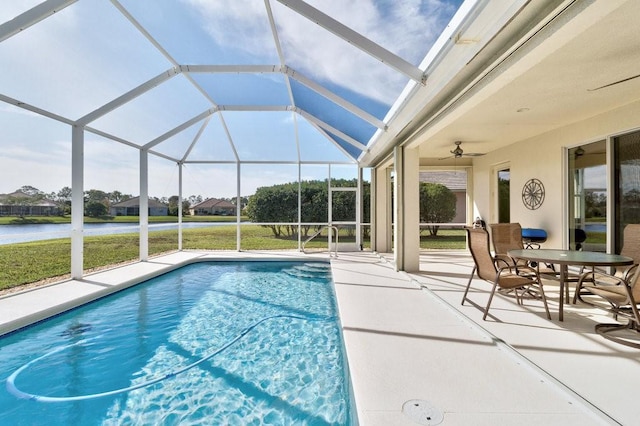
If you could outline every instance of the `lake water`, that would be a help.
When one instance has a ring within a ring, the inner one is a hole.
[[[606,232],[606,224],[604,223],[588,223],[584,225],[585,231],[592,232],[600,232],[602,233]]]
[[[0,245],[61,238],[70,238],[71,230],[71,224],[27,224],[23,225],[6,225],[0,226]],[[135,233],[139,232],[139,224],[135,223],[89,223],[84,225],[84,236],[106,235],[130,233]],[[183,229],[201,227],[205,227],[229,225],[235,224],[235,222],[188,222],[182,224]],[[157,224],[149,224],[149,232],[178,229],[178,223],[161,223]]]

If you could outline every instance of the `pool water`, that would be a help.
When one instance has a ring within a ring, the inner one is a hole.
[[[0,425],[112,425],[133,424],[146,425],[199,424],[222,425],[347,425],[355,423],[349,396],[349,383],[329,266],[319,262],[209,262],[192,264],[111,296],[4,337],[0,339],[0,378],[7,384],[0,391]]]

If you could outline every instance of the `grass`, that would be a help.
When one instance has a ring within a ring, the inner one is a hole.
[[[606,244],[606,232],[586,232],[588,238],[584,241],[588,243],[599,244]]]
[[[71,242],[69,238],[4,245],[0,245],[0,290],[6,289],[55,277],[64,277],[70,275],[70,264]],[[84,237],[84,267],[86,271],[137,260],[139,256],[139,237],[137,233]],[[183,249],[218,250],[236,250],[236,225],[229,225],[187,229],[183,229]],[[242,225],[241,230],[241,250],[297,250],[298,244],[297,236],[275,238],[270,229],[255,225]],[[437,237],[421,236],[421,247],[425,249],[456,249],[465,247],[465,236],[463,230],[440,230]],[[178,230],[151,232],[149,236],[149,256],[177,250]],[[304,246],[309,249],[326,249],[327,245],[326,235],[321,235]],[[339,242],[352,242],[356,239],[343,231],[339,237]],[[365,240],[363,246],[368,247],[369,240]]]
[[[67,238],[15,244],[0,245],[0,290],[10,288],[51,278],[68,276],[70,272],[71,241]],[[84,270],[88,271],[137,260],[139,256],[139,237],[137,233],[102,236],[84,237]],[[235,250],[237,237],[235,223],[228,226],[216,226],[188,229],[183,229],[183,249],[192,250]],[[298,250],[298,236],[275,238],[270,229],[255,225],[242,225],[241,230],[241,250]],[[466,237],[463,229],[440,229],[437,236],[430,236],[425,229],[420,236],[420,249],[446,249],[451,250],[466,249]],[[178,246],[178,230],[150,232],[149,241],[149,252],[151,256],[176,250]],[[44,217],[21,218],[13,217],[0,217],[0,225],[36,223],[70,223],[70,217]],[[120,223],[137,223],[139,218],[135,216],[118,216],[120,217],[85,218],[85,223],[115,222]],[[236,218],[228,216],[190,216],[184,218],[184,222],[235,222]],[[327,239],[325,235],[321,235],[304,246],[309,249],[327,249]],[[148,221],[156,223],[177,222],[177,216],[151,216]],[[606,234],[588,232],[588,242],[604,242]],[[355,237],[348,235],[343,229],[339,237],[339,242],[353,242]],[[367,238],[363,243],[365,248],[369,248],[369,242]]]
[[[440,229],[436,236],[428,235],[428,231],[424,230],[421,234],[420,239],[420,247],[423,249],[466,249],[466,235],[464,229]]]

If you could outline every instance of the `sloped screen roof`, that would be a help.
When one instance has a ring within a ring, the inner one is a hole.
[[[390,110],[407,85],[422,84],[423,72],[418,66],[458,8],[462,0],[312,0],[305,2],[298,0],[48,0],[44,1],[0,2],[0,62],[4,71],[0,83],[0,100],[68,124],[83,125],[91,133],[179,162],[356,162],[377,133],[385,131]],[[10,120],[5,118],[5,131],[11,130]]]

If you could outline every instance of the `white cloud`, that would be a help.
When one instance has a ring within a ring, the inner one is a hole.
[[[408,78],[363,53],[277,2],[271,1],[272,6],[287,64],[294,64],[303,72],[320,81],[326,80],[388,104],[393,103]],[[310,4],[413,63],[419,63],[456,8],[443,0],[415,0],[376,2],[372,0],[314,0]],[[220,0],[213,2],[205,0],[183,0],[199,11],[208,32],[219,44],[237,46],[253,54],[274,50],[273,39],[270,33],[263,2],[248,0]],[[238,43],[238,37],[242,37],[242,43]]]
[[[58,191],[66,186],[71,186],[70,151],[68,141],[55,141],[46,143],[46,150],[36,149],[32,146],[22,145],[2,144],[3,153],[2,168],[0,175],[0,193],[10,193],[23,186],[28,185],[35,187],[46,193]]]
[[[21,1],[6,1],[0,2],[0,22],[4,22],[8,21],[25,12],[36,5],[41,1],[37,0],[23,0]]]
[[[263,1],[249,0],[183,0],[183,2],[195,8],[207,33],[221,46],[230,45],[235,46],[239,45],[240,49],[259,57],[264,57],[265,51],[275,52],[274,41],[270,28]],[[268,58],[273,55],[266,55]]]
[[[107,2],[83,1],[69,6],[6,40],[0,43],[0,61],[3,65],[3,74],[0,80],[0,92],[70,119],[78,118],[155,75],[168,67],[168,62],[161,58],[160,53],[147,48],[151,45],[136,29],[132,27],[116,9]]]
[[[38,118],[42,116],[36,113],[29,110],[23,109],[25,108],[14,107],[8,104],[0,104],[0,113],[5,114],[12,114],[23,115],[34,118]]]

